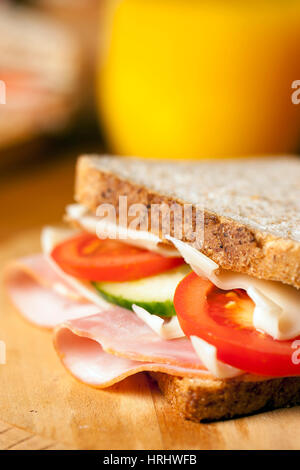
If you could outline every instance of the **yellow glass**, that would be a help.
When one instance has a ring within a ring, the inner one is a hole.
[[[284,0],[107,0],[104,18],[98,87],[100,119],[113,152],[123,155],[137,155],[145,157],[193,158],[210,157],[221,157],[290,152],[296,151],[300,138],[300,106],[292,103],[292,82],[300,78],[300,0]]]

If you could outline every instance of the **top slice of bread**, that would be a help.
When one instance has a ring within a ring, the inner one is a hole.
[[[117,207],[119,195],[128,195],[128,205],[135,203],[142,203],[148,206],[153,203],[182,204],[187,203],[195,205],[200,204],[204,207],[204,243],[201,251],[225,269],[241,272],[263,279],[279,281],[300,288],[300,159],[296,157],[270,157],[253,159],[192,161],[148,160],[124,157],[100,156],[81,156],[77,162],[75,199],[94,212],[100,203],[110,203]]]

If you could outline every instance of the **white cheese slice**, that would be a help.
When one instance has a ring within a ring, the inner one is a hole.
[[[141,230],[135,230],[113,223],[106,219],[102,219],[88,212],[88,210],[83,206],[79,204],[71,204],[66,207],[66,213],[68,220],[74,221],[80,224],[81,227],[92,233],[96,234],[101,238],[107,237],[108,238],[119,239],[125,243],[130,244],[156,252],[163,256],[172,257],[180,256],[177,250],[171,247],[165,247],[161,246],[162,240],[156,235],[150,232]]]
[[[300,334],[300,290],[282,283],[273,281],[268,281],[257,279],[245,274],[235,273],[229,271],[223,270],[213,261],[188,244],[174,238],[166,236],[172,242],[195,273],[208,279],[218,287],[224,290],[230,290],[239,288],[246,290],[249,296],[255,302],[255,308],[253,318],[253,324],[256,329],[261,330],[268,334],[277,340],[285,340],[294,338]]]
[[[44,254],[50,254],[54,247],[58,244],[80,233],[80,230],[69,228],[54,227],[50,226],[45,226],[41,232],[41,244],[42,250]]]
[[[178,338],[186,336],[185,335],[180,326],[177,316],[174,316],[169,319],[164,319],[158,316],[150,314],[147,310],[135,304],[131,306],[133,310],[139,318],[143,321],[154,331],[163,339],[173,339]]]
[[[65,273],[54,261],[50,256],[51,252],[56,245],[77,234],[79,230],[74,230],[66,228],[60,228],[47,226],[42,229],[41,236],[41,242],[42,250],[55,270],[62,276],[70,286],[74,287],[76,291],[81,295],[77,296],[86,299],[97,305],[101,308],[110,306],[95,290],[89,281],[80,280]],[[64,285],[56,283],[55,290],[61,294],[68,296]]]
[[[223,379],[235,377],[244,373],[239,369],[235,368],[222,362],[217,359],[217,350],[215,346],[208,343],[202,339],[196,336],[191,336],[190,339],[195,350],[198,356],[203,364],[215,377]]]

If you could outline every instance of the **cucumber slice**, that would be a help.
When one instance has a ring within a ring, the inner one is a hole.
[[[173,303],[173,297],[178,284],[191,270],[189,266],[185,264],[176,268],[157,275],[133,281],[123,282],[92,282],[99,293],[109,302],[132,310],[133,303],[146,309],[149,313],[161,316],[171,316],[176,315]]]

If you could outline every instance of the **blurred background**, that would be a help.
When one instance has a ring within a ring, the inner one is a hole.
[[[300,95],[292,86],[300,77],[300,0],[37,0],[17,1],[1,0],[0,8],[0,240],[19,230],[59,219],[64,205],[72,199],[74,163],[78,154],[85,152],[101,152],[159,158],[220,158],[297,153],[300,148]]]

